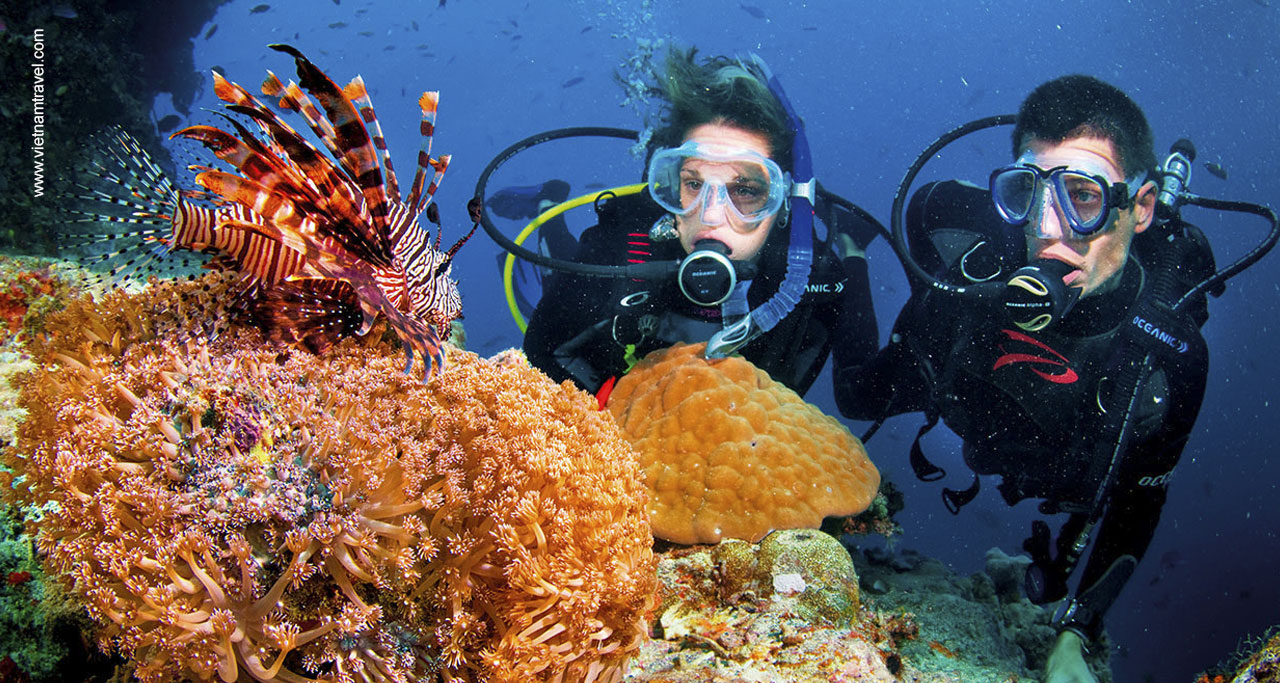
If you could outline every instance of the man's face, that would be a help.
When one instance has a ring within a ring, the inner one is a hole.
[[[1151,224],[1156,196],[1155,182],[1145,182],[1129,209],[1111,211],[1110,222],[1097,232],[1087,236],[1079,235],[1071,229],[1055,199],[1045,204],[1025,227],[1028,259],[1055,259],[1076,268],[1062,278],[1066,285],[1082,288],[1082,297],[1105,293],[1117,285],[1134,235],[1143,231]],[[1126,182],[1114,146],[1110,140],[1093,137],[1078,137],[1055,143],[1031,139],[1019,160],[1046,170],[1062,166],[1106,178],[1112,184]]]

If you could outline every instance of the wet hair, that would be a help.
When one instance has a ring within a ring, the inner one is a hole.
[[[1033,90],[1023,102],[1018,113],[1012,140],[1015,159],[1021,155],[1031,140],[1057,143],[1080,137],[1094,137],[1110,141],[1116,149],[1121,170],[1128,179],[1144,171],[1152,174],[1156,166],[1151,129],[1141,108],[1121,90],[1094,77],[1083,75],[1068,75],[1044,83]]]
[[[792,171],[792,145],[795,133],[791,128],[785,109],[769,89],[766,77],[754,63],[722,56],[713,56],[698,61],[696,47],[685,50],[673,48],[668,54],[662,73],[656,74],[656,94],[664,100],[661,124],[654,132],[649,145],[649,154],[661,148],[679,146],[692,129],[707,123],[722,123],[761,134],[770,142],[770,157],[785,171]]]

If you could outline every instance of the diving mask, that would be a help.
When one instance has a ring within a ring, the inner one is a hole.
[[[1145,171],[1131,183],[1121,182],[1112,184],[1104,177],[1064,166],[1060,166],[1046,170],[1029,163],[1020,163],[997,169],[990,175],[990,190],[997,210],[1003,219],[1012,225],[1020,227],[1032,222],[1050,210],[1050,200],[1060,209],[1071,231],[1081,238],[1087,238],[1107,227],[1112,209],[1127,209],[1145,182]]]
[[[666,148],[655,153],[650,162],[647,178],[650,195],[664,209],[676,215],[688,216],[701,209],[704,223],[712,222],[705,217],[709,212],[721,207],[737,218],[746,229],[754,229],[766,218],[777,213],[783,206],[791,185],[790,179],[774,161],[751,150],[697,142],[691,140],[676,148]]]

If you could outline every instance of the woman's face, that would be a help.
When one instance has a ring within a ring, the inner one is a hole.
[[[745,261],[755,258],[764,244],[776,219],[776,215],[769,215],[756,223],[747,223],[738,217],[717,193],[708,192],[703,205],[685,215],[676,215],[676,221],[681,243],[687,254],[692,252],[696,243],[705,239],[714,239],[729,248],[729,256],[732,260]],[[768,138],[760,133],[723,123],[706,123],[691,129],[682,142],[693,141],[718,148],[747,150],[769,158],[772,151]],[[685,162],[682,177],[696,178],[700,182],[711,181],[726,188],[728,192],[740,191],[742,171],[736,163],[712,162],[691,158]]]

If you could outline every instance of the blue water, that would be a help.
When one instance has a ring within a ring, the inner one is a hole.
[[[505,146],[534,132],[570,125],[640,126],[642,113],[612,77],[657,40],[696,45],[709,53],[757,52],[770,61],[807,124],[819,177],[826,186],[859,203],[887,223],[896,184],[914,156],[942,131],[976,117],[1011,112],[1034,85],[1061,74],[1084,71],[1117,84],[1143,105],[1156,132],[1158,153],[1184,135],[1231,174],[1225,182],[1197,167],[1192,189],[1209,196],[1280,204],[1280,141],[1274,111],[1280,86],[1280,4],[1269,0],[1086,2],[992,0],[984,2],[818,0],[786,3],[703,0],[696,2],[521,2],[458,0],[440,3],[272,2],[268,12],[249,13],[261,0],[237,0],[218,10],[214,36],[194,40],[195,64],[204,70],[218,64],[230,78],[254,90],[268,68],[292,77],[292,61],[264,46],[281,41],[297,46],[338,81],[364,75],[402,177],[410,176],[418,144],[416,96],[427,89],[442,91],[434,151],[455,154],[438,196],[448,244],[468,227],[465,205],[486,162]],[[1271,458],[1280,440],[1280,361],[1274,339],[1280,296],[1280,253],[1235,279],[1205,328],[1213,359],[1204,409],[1184,454],[1152,549],[1110,615],[1117,681],[1186,681],[1235,647],[1238,638],[1280,621],[1277,481],[1280,462]],[[940,485],[915,483],[904,456],[920,416],[894,418],[870,444],[872,458],[908,492],[902,544],[939,557],[964,573],[978,570],[984,550],[996,544],[1015,552],[1028,529],[1029,506],[1006,509],[989,480],[978,500],[955,518],[940,505]],[[533,183],[555,176],[571,181],[576,191],[635,182],[641,169],[624,142],[591,141],[549,145],[502,168],[493,185]],[[453,273],[461,280],[470,348],[485,355],[521,343],[518,330],[507,312],[495,265],[497,246],[480,234],[459,253]],[[958,174],[977,179],[1009,156],[1006,130],[970,137],[952,147],[921,178]],[[1261,220],[1188,210],[1185,215],[1205,228],[1222,264],[1244,253],[1265,231]],[[886,246],[879,242],[869,251],[882,330],[887,330],[906,295],[905,278]],[[929,441],[932,457],[952,472],[951,486],[968,484],[954,438],[935,430]],[[811,390],[809,399],[835,415],[828,377]],[[209,87],[196,106],[217,107]],[[164,98],[155,105],[157,118],[172,112]]]

